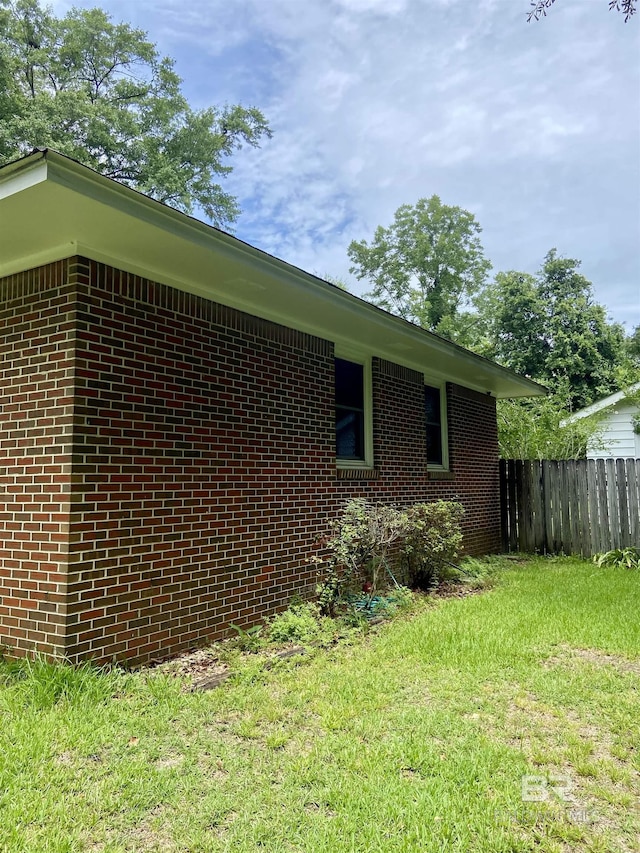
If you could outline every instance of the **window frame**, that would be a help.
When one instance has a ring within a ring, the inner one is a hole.
[[[448,428],[446,382],[424,373],[423,378],[425,386],[439,391],[440,399],[440,417],[442,460],[441,464],[432,463],[427,460],[427,453],[425,453],[425,460],[428,471],[437,471],[450,472]],[[427,433],[426,412],[423,405],[425,434],[425,451],[426,449],[426,439]]]
[[[335,358],[361,365],[363,369],[363,387],[364,459],[353,459],[339,458],[336,452],[336,468],[341,469],[355,469],[366,470],[374,468],[373,444],[373,411],[372,388],[372,357],[356,350],[336,346],[334,353],[334,396],[335,394]],[[334,399],[334,446],[335,444],[335,411],[336,407]]]

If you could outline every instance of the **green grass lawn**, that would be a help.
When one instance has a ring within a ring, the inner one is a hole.
[[[235,676],[217,689],[202,693],[186,693],[183,680],[160,672],[127,674],[35,666],[27,677],[17,677],[6,663],[0,667],[0,846],[5,852],[243,851],[488,851],[609,851],[617,853],[640,850],[640,574],[570,559],[503,562],[496,586],[480,595],[421,602],[410,616],[398,618],[370,636],[267,669],[259,655],[235,663]]]

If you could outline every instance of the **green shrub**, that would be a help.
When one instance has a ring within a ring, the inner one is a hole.
[[[333,561],[325,564],[319,559],[320,566],[324,566],[324,575],[320,578],[316,588],[317,601],[320,614],[324,616],[333,617],[336,615],[336,607],[343,597],[343,589],[345,582],[345,577],[340,572]]]
[[[267,627],[268,638],[273,642],[281,643],[288,642],[310,642],[318,638],[321,632],[320,615],[318,605],[313,603],[299,603],[291,606],[283,612],[275,616],[269,623]]]
[[[229,627],[233,629],[237,634],[236,638],[237,646],[241,651],[250,652],[258,651],[262,645],[262,634],[264,629],[264,625],[255,625],[245,629],[233,623],[229,623]]]
[[[640,549],[635,547],[629,547],[622,549],[614,549],[604,553],[593,556],[593,562],[600,567],[607,566],[616,566],[629,569],[636,569],[640,568]]]
[[[422,503],[411,506],[404,513],[404,527],[405,533],[403,549],[407,561],[409,585],[426,590],[437,585],[443,574],[457,555],[462,543],[461,521],[465,511],[458,502],[438,501],[431,503]]]
[[[416,504],[403,510],[387,504],[372,504],[363,499],[354,499],[347,502],[341,516],[331,523],[331,533],[323,543],[329,553],[328,559],[314,558],[324,571],[324,576],[317,588],[319,605],[322,613],[333,615],[338,602],[362,584],[371,597],[390,582],[398,586],[392,567],[404,554],[408,580],[411,586],[428,589],[437,583],[445,567],[455,557],[462,542],[460,523],[464,510],[459,503],[442,501]]]
[[[342,517],[333,524],[333,536],[327,543],[337,563],[343,565],[350,577],[362,577],[377,589],[389,566],[390,555],[404,536],[404,515],[391,505],[379,503],[374,505],[363,499],[354,499],[347,502]]]
[[[315,558],[314,562],[319,563],[324,575],[318,587],[318,596],[322,613],[333,615],[338,602],[363,583],[373,596],[392,576],[390,564],[392,555],[401,545],[404,535],[404,514],[389,504],[373,504],[359,498],[350,500],[346,503],[342,515],[330,523],[330,535],[322,543],[329,553],[329,559]]]

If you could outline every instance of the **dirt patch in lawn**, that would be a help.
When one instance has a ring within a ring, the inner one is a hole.
[[[640,660],[631,660],[618,655],[609,654],[596,649],[582,648],[577,648],[569,646],[561,646],[557,649],[559,653],[548,658],[544,662],[545,667],[563,666],[577,661],[599,667],[609,667],[620,673],[631,673],[640,676]]]

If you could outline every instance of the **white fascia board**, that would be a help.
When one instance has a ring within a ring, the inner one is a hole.
[[[39,153],[7,165],[0,170],[0,200],[24,191],[48,179],[48,164],[43,154]]]

